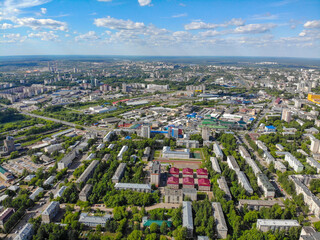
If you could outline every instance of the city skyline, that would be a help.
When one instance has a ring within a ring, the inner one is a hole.
[[[296,0],[270,1],[266,3],[262,1],[188,1],[168,0],[164,1],[146,0],[137,0],[131,1],[115,0],[68,1],[52,0],[5,0],[0,2],[0,56],[21,55],[133,55],[156,56],[260,56],[319,58],[320,32],[320,21],[319,16],[320,2],[310,0],[306,1]]]

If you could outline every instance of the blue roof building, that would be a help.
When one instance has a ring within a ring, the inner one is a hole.
[[[275,127],[271,125],[267,126],[265,126],[265,132],[276,132],[276,127]]]

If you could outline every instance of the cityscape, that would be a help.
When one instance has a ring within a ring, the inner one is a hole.
[[[228,9],[229,1],[135,0],[130,2],[113,0],[71,1],[47,0],[3,0],[0,6],[0,239],[21,240],[86,240],[110,239],[129,240],[211,240],[215,239],[240,240],[320,240],[320,37],[319,2],[311,0],[301,1],[293,0],[250,3],[230,1],[240,9]],[[68,12],[75,2],[80,5],[72,12]],[[210,16],[209,11],[216,11],[217,17]],[[267,13],[254,12],[263,7]],[[97,29],[90,29],[89,21],[94,25]],[[104,33],[97,30],[104,27]],[[87,15],[80,19],[79,14]]]

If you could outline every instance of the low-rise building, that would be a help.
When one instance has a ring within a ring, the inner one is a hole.
[[[183,191],[180,189],[171,189],[166,187],[164,190],[165,190],[165,203],[181,203],[183,200]]]
[[[271,208],[273,206],[277,204],[282,208],[285,208],[285,206],[283,202],[274,200],[255,200],[239,199],[239,207],[242,208],[246,205],[249,210],[259,210],[263,207],[267,208]]]
[[[285,172],[287,170],[285,165],[280,161],[276,160],[274,163],[274,165],[275,169],[281,171],[281,172]]]
[[[49,178],[44,181],[43,185],[51,185],[55,179],[55,176],[50,176]]]
[[[14,213],[15,212],[14,208],[8,208],[4,210],[0,215],[0,226],[3,227],[4,225]]]
[[[238,181],[243,188],[248,192],[246,193],[253,194],[253,190],[245,174],[243,173],[245,172],[240,171],[236,171],[238,177]]]
[[[227,182],[224,176],[221,176],[218,180],[217,178],[217,182],[218,184],[220,189],[225,192],[225,197],[227,201],[231,200],[232,198],[232,197],[231,193],[227,184]]]
[[[264,151],[263,156],[265,159],[268,165],[269,165],[273,162],[275,161],[274,157],[272,156],[270,152],[266,151]]]
[[[82,183],[86,183],[93,175],[96,168],[99,164],[100,163],[99,160],[93,160],[85,170],[80,176],[77,180],[76,183],[78,186]]]
[[[213,210],[213,214],[215,221],[216,230],[218,239],[226,239],[227,237],[228,228],[227,226],[220,202],[213,202],[212,205]]]
[[[245,157],[247,158],[244,158],[246,162],[252,169],[255,175],[256,176],[261,173],[261,170],[260,169],[254,160],[250,157]]]
[[[151,192],[151,188],[150,184],[144,184],[128,183],[116,183],[115,185],[115,189],[118,190],[130,190],[140,192],[146,192],[150,193]]]
[[[76,150],[73,150],[73,151],[69,153],[61,159],[58,163],[58,169],[61,170],[65,168],[67,168],[71,165],[72,161],[76,158],[77,154],[76,156]]]
[[[297,176],[291,175],[288,177],[294,182],[297,194],[298,195],[301,193],[303,195],[304,201],[309,207],[309,210],[318,217],[320,216],[320,199],[312,193],[306,185],[300,181],[300,180]]]
[[[221,174],[221,169],[219,165],[218,161],[216,157],[210,157],[210,159],[212,166],[213,170],[219,174]]]
[[[256,140],[256,144],[258,148],[262,149],[264,151],[268,151],[268,149],[262,141],[258,140]]]
[[[187,230],[187,236],[188,238],[192,238],[193,236],[193,231],[194,227],[193,222],[192,210],[192,206],[191,202],[187,201],[183,201],[182,204],[182,219],[183,221],[182,226],[186,228]]]
[[[61,197],[62,197],[63,193],[67,188],[66,186],[62,186],[57,192],[54,196],[54,198]]]
[[[319,172],[320,174],[320,163],[313,158],[311,157],[307,157],[306,160],[307,163],[311,166],[315,168],[316,168],[318,174]]]
[[[184,146],[184,147],[189,149],[190,148],[199,148],[199,141],[195,140],[179,139],[176,141],[176,145],[179,146]]]
[[[26,223],[14,239],[15,240],[28,240],[32,239],[33,233],[33,225],[30,223]]]
[[[59,202],[55,201],[52,201],[46,208],[42,213],[41,215],[42,217],[42,221],[45,223],[50,223],[55,216],[56,216],[59,211],[60,207]]]
[[[124,145],[121,149],[118,155],[117,154],[117,159],[120,160],[122,160],[123,156],[124,153],[128,150],[128,146]]]
[[[299,240],[319,240],[320,238],[320,232],[316,232],[316,231],[313,227],[309,226],[306,226],[302,227],[302,228]]]
[[[286,220],[278,219],[258,219],[257,222],[257,228],[261,231],[266,232],[270,230],[272,231],[279,230],[279,231],[283,230],[288,231],[290,228],[295,227],[300,227],[300,225],[297,220],[292,220],[284,219]]]
[[[38,187],[29,197],[30,199],[34,201],[37,196],[42,192],[45,190],[41,187]]]
[[[215,154],[218,159],[223,160],[223,156],[224,156],[222,151],[219,145],[217,144],[219,143],[214,143],[213,146],[213,150]]]
[[[120,163],[117,169],[116,170],[116,171],[112,178],[112,182],[115,183],[119,183],[124,175],[126,169],[126,165],[128,164],[125,163]]]
[[[292,153],[286,152],[285,157],[285,161],[287,161],[290,167],[291,167],[295,170],[293,171],[299,172],[303,171],[304,167],[304,165],[291,154]]]
[[[194,188],[183,188],[182,191],[183,191],[183,195],[184,197],[188,197],[191,201],[196,201],[197,199],[197,190]]]
[[[230,156],[227,157],[227,163],[230,169],[237,171],[241,170],[240,169],[240,168],[237,162],[234,157],[230,155]]]
[[[270,184],[269,180],[265,174],[261,173],[260,172],[257,176],[257,181],[258,185],[262,190],[264,192],[264,196],[267,198],[273,198],[275,195],[275,189],[271,183]]]
[[[93,188],[94,187],[90,184],[86,184],[79,194],[79,200],[82,201],[88,201],[88,198],[92,192]]]
[[[97,227],[98,225],[105,226],[106,222],[112,218],[112,216],[108,214],[107,214],[103,216],[89,216],[88,213],[81,213],[80,215],[79,222],[87,226],[92,227]]]

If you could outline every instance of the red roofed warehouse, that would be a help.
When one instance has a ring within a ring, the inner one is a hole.
[[[199,179],[198,180],[198,190],[201,191],[210,191],[211,183],[210,185],[210,180],[205,178],[201,178]]]
[[[179,177],[179,169],[174,167],[172,167],[171,169],[170,167],[169,173],[170,175],[175,177]]]
[[[197,178],[208,178],[208,171],[206,169],[200,168],[202,169],[197,169]]]
[[[189,168],[184,168],[182,172],[183,172],[183,177],[192,177],[193,179],[193,170]]]
[[[172,176],[168,178],[167,183],[167,187],[173,189],[179,189],[179,178]]]
[[[183,188],[194,188],[194,179],[190,177],[187,177],[183,178]]]

